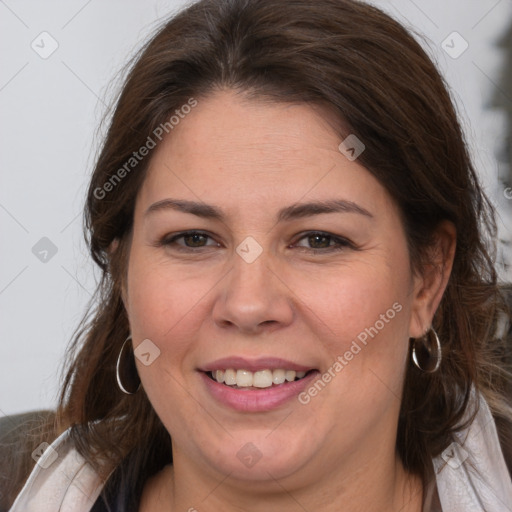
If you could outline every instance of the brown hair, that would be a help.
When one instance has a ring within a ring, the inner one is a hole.
[[[493,209],[479,184],[448,90],[436,67],[412,35],[400,24],[376,8],[356,0],[296,0],[287,3],[270,0],[202,0],[179,13],[164,25],[136,57],[121,92],[91,180],[86,205],[86,230],[92,256],[103,272],[94,307],[81,325],[70,348],[68,371],[64,381],[58,412],[59,430],[72,426],[71,433],[79,451],[101,473],[101,457],[116,466],[125,460],[125,478],[138,492],[146,479],[172,460],[170,437],[142,389],[134,396],[123,395],[116,386],[115,361],[130,329],[120,289],[126,274],[135,200],[150,159],[143,160],[103,197],[97,193],[174,111],[193,97],[199,101],[218,88],[228,88],[280,102],[304,102],[327,105],[347,127],[340,139],[354,132],[367,147],[358,160],[379,180],[400,207],[410,250],[411,266],[418,273],[427,261],[435,227],[445,218],[453,222],[457,230],[457,246],[452,273],[433,323],[443,346],[443,362],[438,372],[426,375],[410,365],[407,371],[396,448],[407,470],[425,476],[431,460],[452,442],[451,435],[463,426],[461,422],[473,385],[484,394],[504,431],[511,417],[505,394],[510,381],[503,364],[504,340],[494,335],[498,318],[505,309],[492,259],[496,229]],[[110,255],[109,245],[117,239],[120,246]]]

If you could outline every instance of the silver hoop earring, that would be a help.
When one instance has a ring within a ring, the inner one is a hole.
[[[130,395],[135,394],[140,388],[141,382],[136,367],[134,357],[130,357],[126,355],[124,350],[127,342],[133,338],[130,334],[124,342],[117,359],[116,368],[116,377],[118,386],[123,393]],[[130,383],[126,386],[122,381]]]
[[[416,367],[425,373],[433,373],[437,371],[441,363],[442,357],[442,353],[440,341],[438,336],[434,329],[430,328],[423,337],[414,339],[412,345],[412,360]]]

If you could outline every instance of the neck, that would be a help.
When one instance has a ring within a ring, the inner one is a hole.
[[[152,481],[152,486],[147,488],[144,493],[142,511],[163,510],[179,510],[209,512],[220,510],[235,512],[246,510],[253,512],[265,512],[277,509],[283,512],[295,512],[300,509],[307,510],[321,510],[325,512],[357,512],[371,510],[375,512],[387,512],[391,510],[399,510],[403,512],[421,512],[423,499],[423,485],[420,478],[406,472],[397,457],[387,465],[379,464],[378,459],[359,466],[357,470],[343,473],[339,471],[323,472],[322,476],[309,485],[298,484],[294,476],[279,480],[270,478],[265,482],[244,482],[237,480],[234,474],[214,476],[177,455],[174,466],[167,466]]]

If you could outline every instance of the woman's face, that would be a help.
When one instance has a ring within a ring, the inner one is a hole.
[[[136,201],[125,301],[135,348],[139,346],[137,365],[145,392],[172,438],[175,467],[186,467],[218,482],[228,474],[242,482],[279,480],[290,485],[335,478],[342,469],[356,466],[362,471],[379,460],[394,457],[398,416],[410,337],[422,336],[433,314],[421,296],[422,280],[411,275],[408,248],[397,208],[381,184],[355,160],[351,161],[337,148],[341,142],[328,113],[318,108],[245,99],[229,90],[201,99],[153,152],[148,174]],[[212,381],[208,370],[228,370],[224,376],[244,389]],[[282,383],[283,376],[292,379],[295,371],[309,372],[299,381]],[[177,236],[191,230],[199,233]]]

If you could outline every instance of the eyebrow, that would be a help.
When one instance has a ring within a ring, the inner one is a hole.
[[[329,200],[301,203],[282,208],[278,213],[277,218],[278,222],[288,221],[320,214],[335,213],[354,213],[373,218],[373,215],[366,209],[351,201],[340,199]],[[225,215],[220,208],[200,202],[178,199],[167,198],[151,205],[145,212],[145,216],[158,211],[173,210],[191,214],[203,218],[216,220],[225,222]]]

